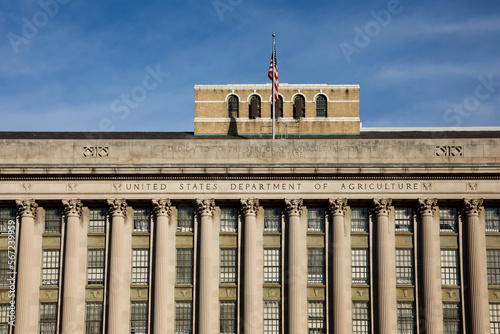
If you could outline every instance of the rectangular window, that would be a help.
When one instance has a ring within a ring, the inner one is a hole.
[[[236,284],[237,276],[237,249],[233,248],[228,249],[220,249],[220,283],[225,284]]]
[[[105,233],[106,231],[106,215],[107,213],[106,208],[90,208],[89,221],[89,232],[92,233]]]
[[[61,233],[62,213],[62,209],[60,208],[47,208],[45,211],[45,233]]]
[[[445,232],[456,232],[458,231],[457,226],[458,218],[457,213],[457,209],[454,207],[441,207],[439,208],[440,216],[440,231]]]
[[[9,320],[10,308],[9,310],[10,304],[0,304],[0,334],[8,334],[9,332],[9,324],[10,318]]]
[[[57,303],[40,303],[40,334],[56,334],[57,311]]]
[[[177,251],[177,275],[176,284],[193,284],[193,248],[178,248]]]
[[[308,231],[313,232],[324,232],[325,230],[325,213],[324,208],[317,208],[311,207],[313,208],[308,208]]]
[[[264,249],[264,283],[281,283],[281,249]]]
[[[193,232],[194,220],[194,209],[191,207],[179,207],[178,209],[177,220],[177,231],[180,232]]]
[[[264,231],[274,232],[278,232],[281,231],[281,209],[278,207],[266,207],[268,208],[264,208]]]
[[[86,302],[86,334],[101,334],[103,325],[103,302]]]
[[[149,249],[132,249],[132,284],[149,284]]]
[[[14,271],[10,269],[9,264],[9,260],[8,256],[9,254],[8,250],[0,250],[0,286],[9,286],[10,284],[8,280],[12,275],[13,274],[8,274]],[[15,253],[11,252],[12,256]]]
[[[351,231],[356,232],[368,232],[368,209],[365,207],[354,207],[352,208],[351,209]]]
[[[485,218],[486,232],[500,232],[500,208],[496,207],[498,208],[485,208]]]
[[[4,234],[9,232],[8,231],[9,221],[13,221],[16,222],[16,213],[17,211],[15,207],[1,207],[0,210],[0,234]]]
[[[221,210],[221,232],[237,232],[238,224],[238,212],[237,208],[231,207],[222,207]]]
[[[490,333],[495,334],[500,334],[500,304],[496,303],[490,303],[489,305],[490,319]]]
[[[148,327],[148,302],[131,302],[131,333],[136,334],[146,334]]]
[[[459,303],[451,303],[447,302],[443,304],[443,316],[444,330],[444,334],[457,334],[461,333],[461,314],[460,307]]]
[[[309,334],[326,334],[325,317],[325,303],[322,301],[308,301],[308,324]]]
[[[454,249],[441,249],[441,269],[442,285],[460,285],[459,268],[458,250]]]
[[[361,284],[369,284],[369,249],[352,249],[352,283]]]
[[[366,334],[370,333],[370,319],[369,306],[368,302],[353,302],[352,318],[353,324],[353,334]]]
[[[264,334],[281,334],[281,309],[279,301],[264,301]]]
[[[88,284],[92,285],[93,284],[104,284],[104,253],[105,253],[104,249],[88,249],[88,255],[87,276]]]
[[[138,207],[133,209],[134,213],[134,232],[149,232],[150,230],[150,224],[151,212],[150,208],[146,207]]]
[[[43,250],[43,256],[42,279],[42,285],[59,285],[59,264],[60,250]]]
[[[412,208],[406,207],[396,207],[395,210],[395,231],[400,232],[412,232],[413,230],[413,219]]]
[[[193,334],[192,317],[192,301],[177,301],[176,304],[175,332],[177,334]]]
[[[413,249],[396,249],[396,268],[397,284],[414,284],[414,266]]]
[[[308,248],[308,283],[325,283],[325,252],[323,248]]]
[[[494,249],[496,250],[487,250],[487,269],[488,285],[500,285],[500,250]]]
[[[411,334],[415,333],[416,329],[415,315],[415,311],[413,302],[398,302],[398,334]]]
[[[220,334],[236,334],[237,332],[236,327],[237,329],[237,316],[236,301],[220,301]]]

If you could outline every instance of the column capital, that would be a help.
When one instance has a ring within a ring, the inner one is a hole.
[[[82,203],[80,199],[64,199],[62,201],[64,208],[64,215],[67,217],[74,216],[81,217],[82,213],[82,207],[83,209]]]
[[[197,213],[203,216],[205,215],[212,216],[214,215],[215,211],[215,201],[212,197],[211,199],[197,199],[195,200],[197,208]]]
[[[259,201],[257,198],[248,198],[244,199],[240,199],[241,208],[241,212],[245,215],[256,215],[257,211],[258,211]]]
[[[421,215],[429,215],[433,216],[436,210],[437,200],[438,199],[434,198],[420,199],[422,198],[418,199],[419,211]]]
[[[464,198],[464,210],[467,216],[474,215],[479,215],[482,209],[483,199],[481,198]]]
[[[153,206],[153,213],[157,216],[165,216],[170,217],[171,213],[171,203],[170,199],[154,199],[152,200]]]
[[[25,199],[23,200],[16,200],[16,203],[18,207],[18,213],[20,216],[31,217],[36,218],[38,205],[35,201],[34,199]]]
[[[125,199],[119,199],[115,198],[117,199],[108,199],[107,201],[109,208],[110,214],[113,216],[120,216],[120,215],[125,217],[127,212],[127,204]]]
[[[345,216],[347,208],[347,200],[346,198],[332,199],[333,198],[329,199],[329,208],[328,208],[332,216],[337,215]]]
[[[389,207],[392,203],[392,199],[386,198],[375,198],[373,199],[374,209],[376,215],[388,215],[390,210]]]
[[[285,209],[288,215],[296,215],[300,216],[302,212],[302,208],[303,200],[301,199],[285,199],[285,203],[286,207]]]

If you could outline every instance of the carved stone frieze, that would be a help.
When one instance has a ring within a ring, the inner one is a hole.
[[[465,198],[464,201],[464,210],[467,216],[468,215],[478,215],[482,209],[483,199],[481,198]]]
[[[389,208],[392,202],[392,200],[387,198],[374,198],[373,200],[374,208],[374,212],[378,215],[388,215],[390,210]]]
[[[171,201],[168,199],[154,199],[152,200],[153,206],[153,211],[155,215],[160,216],[158,215],[166,216],[170,217],[171,211]]]
[[[127,204],[125,199],[108,199],[107,201],[109,209],[109,211],[112,216],[117,215],[121,215],[126,216],[127,210]]]
[[[38,204],[34,201],[36,200],[30,199],[32,200],[16,200],[16,203],[18,207],[18,214],[21,216],[31,216],[35,218],[37,214],[37,212]]]
[[[82,208],[83,208],[81,200],[77,199],[64,199],[62,201],[64,208],[64,215],[67,217],[72,216],[76,216],[80,217],[82,214]]]
[[[208,215],[213,216],[215,212],[215,201],[212,197],[211,199],[196,199],[196,205],[198,214],[203,215]]]
[[[245,215],[254,215],[257,213],[259,204],[259,200],[256,198],[249,198],[245,199],[240,199],[241,208],[241,212]]]
[[[339,199],[329,199],[329,210],[332,215],[344,215],[346,214],[347,206],[347,199],[345,198],[341,198]]]
[[[435,198],[428,198],[424,199],[418,199],[419,209],[420,214],[423,215],[434,215],[435,211],[436,211],[437,199]]]
[[[287,214],[290,215],[301,215],[302,209],[303,200],[301,199],[285,199],[285,209]]]

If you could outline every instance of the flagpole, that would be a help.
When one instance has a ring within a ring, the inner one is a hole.
[[[275,34],[273,34],[273,51],[272,60],[273,64],[272,65],[273,70],[272,91],[272,129],[273,141],[275,138],[275,116],[276,110],[275,105],[276,105],[274,97],[275,93],[275,75],[276,67],[275,60],[276,62],[275,42]]]

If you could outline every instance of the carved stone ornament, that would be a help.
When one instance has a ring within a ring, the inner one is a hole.
[[[378,198],[374,198],[373,200],[374,208],[376,215],[388,215],[389,213],[389,206],[391,205],[392,201],[391,199]]]
[[[435,198],[429,198],[425,199],[418,199],[419,209],[420,214],[423,215],[434,215],[434,214],[436,210],[437,199]]]
[[[165,216],[170,217],[171,213],[171,201],[168,199],[154,199],[152,200],[153,206],[153,211],[155,215],[160,216]]]
[[[107,202],[109,207],[109,211],[112,216],[117,215],[121,215],[126,216],[127,210],[127,204],[125,199],[108,199]]]
[[[301,215],[302,209],[303,200],[301,199],[285,199],[286,211],[288,215]]]
[[[82,204],[81,200],[77,199],[64,199],[66,200],[62,200],[62,202],[64,206],[64,213],[66,217],[72,216],[76,216],[80,217],[82,214]]]
[[[241,212],[245,215],[256,215],[258,208],[259,204],[259,200],[255,198],[250,198],[246,199],[240,199],[241,208]]]
[[[466,215],[478,215],[482,209],[483,199],[479,198],[465,198],[464,201],[464,207]]]
[[[16,200],[16,204],[18,205],[18,214],[21,216],[31,216],[36,219],[38,204],[34,201],[36,200],[30,199],[32,200]]]
[[[201,215],[208,215],[213,216],[215,212],[215,201],[212,197],[212,199],[196,199],[197,212]]]
[[[345,217],[347,206],[347,200],[346,198],[342,198],[340,199],[329,199],[329,210],[332,215],[344,215]]]

